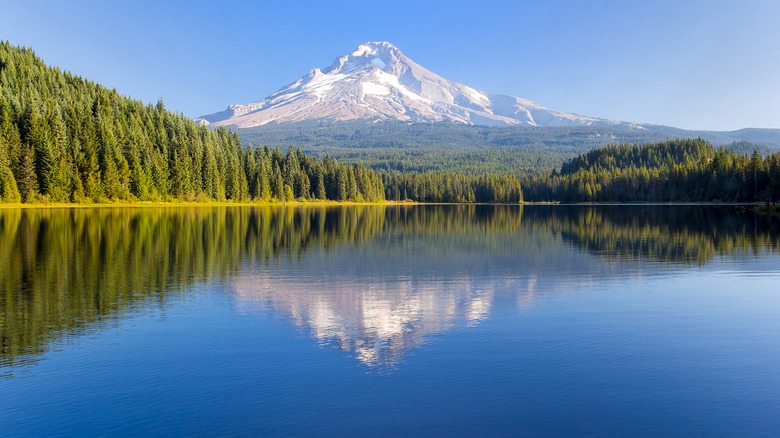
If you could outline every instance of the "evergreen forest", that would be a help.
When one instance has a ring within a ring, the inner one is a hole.
[[[721,147],[717,149],[707,141],[699,139],[679,139],[646,145],[629,144],[609,145],[578,156],[564,163],[559,171],[555,170],[548,174],[527,180],[523,185],[526,201],[597,202],[748,202],[777,200],[780,189],[780,152],[769,153],[762,157],[755,149],[750,156]]]
[[[632,143],[646,144],[662,142],[676,138],[701,138],[739,153],[752,153],[755,148],[762,155],[780,148],[780,129],[747,129],[723,132],[707,131],[693,131],[646,124],[644,129],[624,129],[585,126],[555,127],[525,126],[487,126],[445,122],[407,124],[399,121],[385,121],[374,123],[359,121],[336,122],[319,120],[290,123],[269,123],[260,127],[236,129],[244,143],[293,144],[302,148],[304,152],[321,156],[328,155],[341,161],[352,163],[358,162],[377,170],[479,174],[488,173],[497,174],[538,175],[561,166],[565,160],[609,144]]]
[[[290,148],[284,154],[277,148],[244,146],[236,133],[224,129],[214,130],[199,126],[185,116],[165,110],[162,101],[146,105],[70,73],[46,66],[31,50],[11,46],[7,41],[0,44],[0,202],[92,202],[164,200],[206,200],[225,201],[314,199],[379,201],[385,198],[381,179],[376,172],[358,164],[347,165],[328,158],[319,159]]]

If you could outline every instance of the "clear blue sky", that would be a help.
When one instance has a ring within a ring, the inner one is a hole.
[[[222,110],[229,104],[257,101],[317,67],[324,67],[365,41],[389,40],[410,58],[443,77],[487,91],[530,99],[556,110],[620,120],[669,125],[689,129],[731,130],[747,127],[780,128],[780,4],[777,0],[575,1],[316,1],[176,2],[154,1],[24,1],[7,1],[0,10],[0,39],[32,48],[44,61],[118,90],[122,94],[151,103],[162,97],[168,108],[193,117]]]

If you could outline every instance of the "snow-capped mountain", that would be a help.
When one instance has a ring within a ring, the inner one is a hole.
[[[260,101],[243,105],[231,105],[224,111],[200,117],[197,121],[218,126],[232,125],[242,129],[274,122],[290,122],[317,119],[337,121],[360,119],[370,120],[393,119],[412,122],[450,121],[481,125],[582,126],[597,126],[642,129],[642,125],[614,121],[549,110],[540,104],[524,99],[481,91],[443,78],[417,64],[388,42],[370,42],[359,46],[352,54],[335,59],[332,65],[323,70],[316,68],[293,83]]]

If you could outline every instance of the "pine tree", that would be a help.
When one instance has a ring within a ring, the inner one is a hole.
[[[316,186],[316,190],[315,195],[317,199],[327,199],[326,192],[324,181],[324,177],[321,166],[317,166],[315,172]]]
[[[51,200],[55,202],[68,202],[71,196],[71,189],[70,184],[71,180],[68,174],[68,167],[66,159],[62,156],[52,170],[49,177],[49,188],[48,193]]]
[[[84,188],[86,197],[95,202],[99,201],[103,193],[103,187],[101,182],[102,178],[100,167],[96,155],[91,155],[88,159],[88,163],[85,170],[84,179]]]
[[[122,198],[122,191],[120,183],[119,174],[114,159],[110,157],[106,157],[104,166],[102,186],[103,186],[105,195],[111,200],[117,200]]]
[[[300,188],[301,186],[299,197],[306,199],[310,198],[311,194],[311,183],[309,177],[305,172],[300,172],[301,177]]]
[[[233,156],[230,156],[227,167],[225,189],[227,199],[237,201],[242,199],[242,185],[240,169],[237,159]],[[245,178],[243,183],[246,184]]]
[[[347,194],[347,199],[354,200],[357,196],[358,192],[356,179],[353,170],[353,166],[347,166],[346,170],[347,178],[346,184]]]
[[[79,176],[78,172],[74,172],[71,176],[71,186],[72,188],[71,201],[77,203],[84,203],[88,201],[88,199],[82,182]]]
[[[192,163],[188,155],[182,149],[177,147],[174,152],[174,156],[172,169],[173,179],[172,183],[173,189],[173,195],[180,198],[184,198],[193,193],[193,188],[191,184]]]
[[[163,198],[167,198],[170,194],[170,190],[171,184],[169,171],[167,166],[167,162],[160,150],[156,149],[152,152],[151,163],[152,171],[151,173],[155,189],[158,195]]]
[[[281,174],[281,170],[276,162],[274,162],[272,174],[271,195],[272,197],[278,200],[282,200],[284,196],[284,184],[283,179]]]
[[[38,195],[38,185],[35,164],[34,152],[31,146],[28,144],[23,153],[20,165],[19,173],[19,177],[17,182],[20,195],[22,201],[28,203],[34,201]]]
[[[342,201],[348,199],[348,176],[346,166],[339,166],[336,175],[336,179],[335,183],[336,187],[336,200]]]
[[[34,150],[35,156],[36,177],[38,182],[40,193],[48,194],[53,182],[53,176],[55,165],[55,158],[51,143],[51,134],[43,118],[36,111],[31,111],[28,115],[28,130],[25,138]]]
[[[145,200],[149,199],[151,186],[150,181],[151,177],[146,170],[142,168],[140,160],[138,157],[134,157],[132,163],[130,170],[130,191],[133,196],[140,200]]]
[[[220,181],[216,158],[208,144],[205,148],[206,159],[205,160],[205,168],[203,176],[203,184],[206,195],[212,199],[219,200],[223,199],[222,192],[220,189],[219,181]]]
[[[284,196],[283,200],[286,201],[293,201],[295,198],[292,187],[290,187],[290,185],[285,184],[284,187]]]
[[[4,138],[0,134],[0,202],[19,202],[21,198],[14,176],[11,170]]]
[[[269,167],[266,159],[261,159],[258,165],[258,172],[256,178],[257,194],[257,198],[261,200],[268,200],[270,196]]]

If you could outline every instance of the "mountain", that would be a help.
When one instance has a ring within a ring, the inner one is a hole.
[[[316,68],[297,80],[262,100],[244,105],[232,105],[223,111],[195,119],[204,124],[242,128],[259,126],[274,122],[297,122],[309,120],[343,121],[354,120],[398,120],[408,122],[428,122],[447,121],[476,125],[579,126],[612,127],[626,129],[645,129],[641,124],[614,121],[549,110],[540,104],[521,98],[485,92],[445,79],[417,64],[388,42],[370,42],[360,46],[349,55],[337,58],[331,65],[323,70]]]

